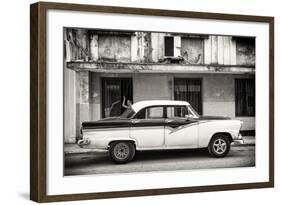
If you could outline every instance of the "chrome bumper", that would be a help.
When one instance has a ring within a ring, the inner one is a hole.
[[[239,145],[244,144],[244,140],[242,139],[236,139],[238,140],[233,140],[233,142],[235,145]]]
[[[79,147],[83,148],[88,145],[90,144],[90,140],[88,139],[82,139],[77,142],[78,146],[81,146]]]
[[[239,134],[237,139],[234,139],[233,142],[234,144],[239,145],[244,144],[244,141],[241,134]]]

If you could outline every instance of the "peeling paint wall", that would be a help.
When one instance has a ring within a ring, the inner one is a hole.
[[[82,29],[65,29],[64,35],[65,43],[65,55],[66,61],[115,62],[132,63],[130,62],[145,63],[178,63],[185,64],[226,65],[232,65],[255,66],[255,42],[254,38],[210,35],[194,35],[166,33],[146,32],[130,32],[126,33],[105,31],[101,32]],[[174,46],[172,60],[167,61],[164,53],[165,49],[164,37],[172,37]]]
[[[89,42],[88,31],[84,29],[65,29],[64,33],[65,37],[65,55],[66,61],[78,61],[76,60],[84,61],[88,61],[89,55]]]
[[[98,60],[102,61],[119,62],[130,62],[131,60],[131,37],[129,36],[109,36],[105,35],[103,36],[99,36],[98,39]]]
[[[144,35],[144,62],[152,62],[152,43],[151,32],[145,32]]]
[[[236,41],[231,38],[233,37],[229,36],[212,36],[212,35],[208,37],[210,38],[205,39],[204,42],[204,64],[223,65],[236,65]]]
[[[181,41],[181,55],[187,63],[192,64],[203,64],[204,52],[204,39],[198,38],[182,38]]]

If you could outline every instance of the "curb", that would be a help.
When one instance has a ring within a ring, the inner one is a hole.
[[[255,143],[250,143],[246,144],[234,144],[230,146],[238,147],[242,147],[251,146],[255,146]]]

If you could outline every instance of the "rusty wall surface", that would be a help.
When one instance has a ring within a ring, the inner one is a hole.
[[[204,48],[204,39],[196,38],[182,38],[181,41],[181,55],[184,59],[186,63],[191,64],[203,64]]]
[[[153,63],[176,64],[183,64],[192,65],[196,64],[217,65],[232,65],[255,66],[255,40],[250,38],[244,38],[228,36],[220,36],[212,35],[201,37],[191,37],[188,35],[184,35],[168,33],[144,32],[130,32],[125,34],[121,32],[114,32],[106,31],[100,32],[83,29],[64,29],[65,55],[66,61],[93,62],[113,62],[136,63]],[[164,53],[165,49],[165,45],[164,40],[166,36],[173,37],[174,43],[174,56],[166,57]]]
[[[144,62],[152,62],[152,43],[151,32],[144,32],[144,46],[143,44],[144,48]]]
[[[65,42],[65,57],[67,61],[75,61],[79,60],[82,61],[87,61],[89,56],[89,42],[88,31],[84,29],[66,29],[64,30]]]
[[[99,36],[98,39],[98,58],[100,61],[121,62],[130,62],[131,60],[131,37],[129,36],[114,36],[106,35],[104,36]]]

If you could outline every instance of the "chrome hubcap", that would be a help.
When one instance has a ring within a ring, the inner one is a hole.
[[[216,139],[213,145],[213,150],[218,154],[222,154],[226,151],[227,145],[225,141],[226,140],[221,139],[217,139],[217,141]]]
[[[113,149],[115,157],[121,160],[126,159],[128,157],[129,153],[129,146],[127,144],[123,143],[119,143],[114,147],[114,151]]]

